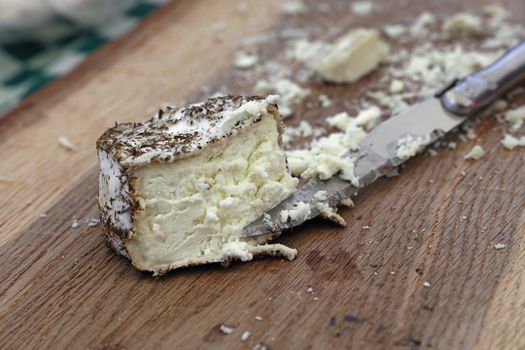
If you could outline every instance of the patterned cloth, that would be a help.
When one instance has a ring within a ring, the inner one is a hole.
[[[124,34],[130,30],[144,17],[161,5],[166,0],[142,0],[120,17],[109,24],[95,30],[79,30],[74,34],[50,44],[36,41],[29,41],[0,45],[0,117],[24,99],[53,80],[62,76],[74,69],[80,63],[92,52],[104,44]]]

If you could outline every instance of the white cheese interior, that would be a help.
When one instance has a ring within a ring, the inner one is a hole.
[[[279,134],[275,117],[266,114],[261,121],[241,130],[223,142],[210,145],[190,158],[181,159],[170,163],[152,163],[134,172],[137,179],[135,186],[141,208],[135,218],[135,233],[127,243],[128,252],[134,264],[141,269],[156,270],[188,265],[197,262],[220,261],[229,256],[250,257],[249,252],[238,252],[240,248],[247,249],[251,244],[239,244],[242,228],[287,197],[296,187],[298,181],[287,172],[285,156],[278,142]]]

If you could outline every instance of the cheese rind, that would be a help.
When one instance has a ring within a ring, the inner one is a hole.
[[[210,98],[207,102],[180,109],[169,107],[161,111],[150,121],[137,124],[130,123],[120,124],[109,130],[97,142],[100,164],[99,205],[109,245],[120,254],[129,258],[137,269],[161,274],[177,267],[214,262],[226,263],[233,259],[250,260],[257,254],[279,254],[293,259],[295,250],[278,245],[258,245],[269,240],[269,236],[247,239],[241,237],[242,228],[287,197],[295,188],[298,182],[288,172],[281,139],[283,127],[275,102],[276,97],[261,98],[257,97],[229,97]]]
[[[317,72],[323,80],[338,83],[351,83],[356,81],[365,75],[377,68],[380,63],[384,62],[387,58],[389,50],[388,45],[381,40],[378,30],[364,29],[360,28],[351,31],[336,40],[333,44],[327,45],[314,57],[307,63],[308,67]]]

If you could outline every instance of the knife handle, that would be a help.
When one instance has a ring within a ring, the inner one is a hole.
[[[525,41],[523,41],[509,50],[500,58],[490,65],[480,70],[475,72],[456,82],[439,96],[442,104],[449,112],[461,116],[467,116],[479,111],[487,107],[493,102],[506,93],[525,82]]]

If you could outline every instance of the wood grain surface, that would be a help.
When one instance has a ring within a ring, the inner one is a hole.
[[[455,150],[442,151],[435,157],[419,156],[407,163],[399,177],[381,180],[357,196],[355,208],[341,211],[349,226],[343,229],[318,219],[282,236],[280,241],[300,251],[294,262],[264,259],[228,267],[206,266],[180,270],[158,279],[136,272],[126,260],[113,254],[103,243],[101,226],[88,226],[85,220],[96,216],[97,166],[94,143],[103,130],[116,121],[142,120],[164,101],[196,100],[224,86],[234,93],[245,92],[255,82],[237,77],[231,67],[238,40],[279,27],[315,21],[320,26],[373,26],[390,21],[408,21],[425,8],[444,16],[458,10],[477,10],[490,1],[410,1],[382,2],[382,11],[372,19],[354,18],[347,12],[312,18],[287,18],[280,11],[280,1],[247,1],[249,14],[239,11],[236,0],[190,0],[170,3],[153,14],[132,33],[97,52],[71,74],[45,88],[0,120],[0,314],[0,349],[249,349],[260,343],[271,349],[374,349],[397,348],[475,349],[525,349],[525,185],[525,151],[505,151],[500,144],[502,128],[493,118],[485,118],[475,129],[487,154],[481,161],[467,162],[462,157],[476,142],[462,141]],[[340,97],[326,114],[348,107],[344,102],[374,79],[373,75],[360,83],[344,89],[312,83],[311,90]],[[521,0],[507,1],[515,20],[525,21],[525,6]],[[315,109],[305,107],[299,115],[315,124],[323,123]],[[58,136],[66,136],[76,144],[75,152],[59,147]],[[278,41],[265,49],[266,58],[280,47]],[[219,331],[221,323],[235,328],[230,335]],[[251,331],[251,337],[243,343],[241,333]],[[506,249],[494,250],[495,243],[506,243]],[[224,20],[228,20],[223,29],[211,30]],[[80,219],[80,227],[72,228],[73,219]]]

